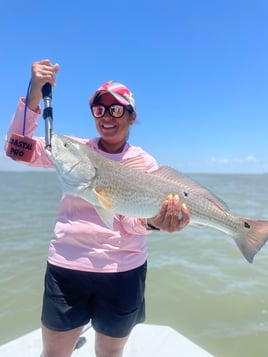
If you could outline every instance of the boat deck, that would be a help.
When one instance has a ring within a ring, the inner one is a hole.
[[[124,357],[161,357],[165,356],[172,357],[213,357],[213,356],[173,329],[167,326],[152,325],[146,324],[140,324],[134,328],[125,348]],[[0,357],[12,357],[16,356],[23,357],[35,357],[40,356],[41,350],[41,328],[27,334],[5,344],[0,347]],[[94,331],[92,328],[88,328],[81,334],[80,341],[81,347],[75,350],[72,357],[95,357],[94,348]]]

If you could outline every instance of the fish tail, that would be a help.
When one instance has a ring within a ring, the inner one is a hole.
[[[260,220],[256,220],[243,217],[239,217],[243,221],[244,229],[244,233],[233,236],[236,243],[244,256],[249,263],[253,263],[253,258],[266,242],[268,238],[268,221]]]

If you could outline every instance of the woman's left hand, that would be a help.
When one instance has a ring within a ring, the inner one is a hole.
[[[190,221],[190,213],[186,205],[180,201],[179,197],[176,193],[175,195],[169,194],[167,198],[163,202],[160,210],[156,216],[147,220],[147,224],[148,223],[155,227],[168,232],[173,232],[182,230]]]

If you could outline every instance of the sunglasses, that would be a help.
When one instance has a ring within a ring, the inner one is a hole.
[[[130,113],[133,111],[131,107],[118,104],[114,104],[107,106],[106,106],[102,104],[95,104],[97,105],[92,105],[91,108],[92,115],[96,118],[102,118],[107,110],[110,115],[115,118],[120,118],[124,115],[126,108]]]

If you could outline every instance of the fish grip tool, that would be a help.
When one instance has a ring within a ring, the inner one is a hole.
[[[46,83],[42,88],[42,95],[44,103],[43,116],[43,117],[45,121],[45,140],[46,148],[51,147],[51,140],[53,125],[53,111],[51,103],[52,103],[52,88],[50,83]]]

